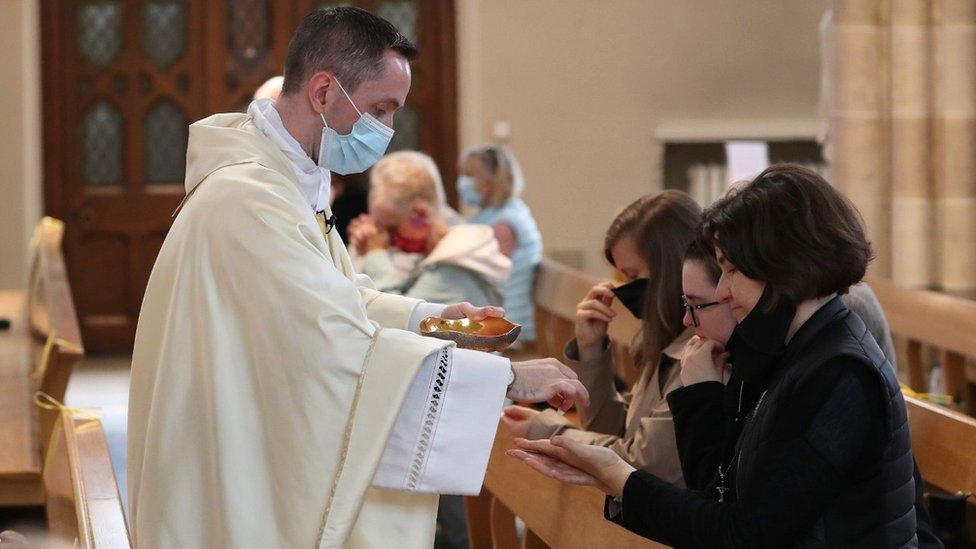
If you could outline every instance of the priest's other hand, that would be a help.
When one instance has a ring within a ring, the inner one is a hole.
[[[515,373],[515,379],[507,395],[511,400],[523,402],[547,402],[561,412],[565,412],[577,403],[586,407],[589,403],[589,393],[579,380],[575,372],[555,359],[547,358],[511,363]]]
[[[516,405],[512,405],[504,408],[501,418],[501,422],[514,437],[525,438],[532,420],[541,413],[531,408]]]
[[[482,320],[488,317],[503,317],[505,313],[503,308],[494,306],[476,307],[470,303],[466,302],[461,302],[446,306],[441,315],[444,319],[462,319],[466,318],[477,321]]]
[[[595,487],[611,496],[620,496],[628,478],[636,469],[625,461],[611,449],[604,447],[584,444],[563,436],[557,436],[549,440],[541,440],[531,441],[520,438],[515,439],[516,448],[506,451],[507,456],[522,460],[526,465],[545,475],[565,483]]]

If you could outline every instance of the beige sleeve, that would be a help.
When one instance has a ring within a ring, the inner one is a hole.
[[[564,353],[567,364],[577,373],[582,384],[586,387],[590,397],[590,405],[586,407],[578,407],[580,421],[585,430],[621,436],[624,432],[630,396],[617,393],[614,385],[615,367],[609,345],[605,345],[602,353],[596,360],[580,361],[577,343],[574,338],[565,346]]]
[[[367,317],[382,327],[405,330],[409,330],[409,324],[413,311],[422,300],[381,292],[370,287],[359,284],[359,289],[366,307]]]

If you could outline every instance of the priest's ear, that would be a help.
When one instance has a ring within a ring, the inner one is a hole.
[[[310,102],[314,111],[320,113],[324,113],[327,100],[331,89],[334,93],[338,90],[332,90],[335,86],[335,79],[332,73],[325,71],[321,71],[312,75],[307,83],[306,88]]]

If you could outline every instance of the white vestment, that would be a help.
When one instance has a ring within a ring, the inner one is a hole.
[[[450,345],[405,331],[420,302],[371,290],[368,279],[355,274],[336,231],[323,235],[288,159],[244,114],[212,116],[191,126],[186,183],[189,197],[168,234],[150,278],[139,321],[133,358],[128,431],[128,474],[131,532],[137,547],[376,547],[394,542],[404,548],[432,545],[437,492],[475,493],[482,480],[508,378],[507,361],[446,348]],[[464,471],[452,481],[449,472]]]

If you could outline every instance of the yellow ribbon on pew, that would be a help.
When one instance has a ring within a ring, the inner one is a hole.
[[[952,406],[954,403],[954,397],[948,394],[926,393],[916,392],[902,382],[899,382],[900,387],[903,394],[910,397],[944,406]]]
[[[73,416],[81,419],[98,420],[101,416],[100,410],[92,408],[76,408],[67,406],[52,396],[42,391],[37,391],[34,395],[34,404],[38,407],[47,410],[67,412]]]
[[[31,373],[30,378],[35,381],[38,382],[43,379],[49,364],[53,351],[53,349],[57,341],[56,333],[52,330],[48,336],[43,349],[39,363],[34,372]]]

